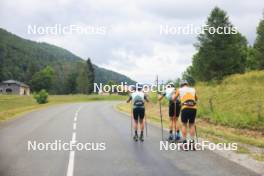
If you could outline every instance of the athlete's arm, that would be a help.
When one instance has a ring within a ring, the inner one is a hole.
[[[132,99],[132,96],[130,95],[127,101],[128,104]]]
[[[172,98],[174,102],[175,101],[176,101],[179,96],[179,91],[178,88]]]
[[[148,95],[144,95],[144,100],[149,103],[150,102],[147,96]]]
[[[159,94],[158,100],[161,101],[165,95],[165,93],[161,93],[163,94]]]

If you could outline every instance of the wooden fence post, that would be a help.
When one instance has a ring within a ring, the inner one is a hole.
[[[261,110],[261,101],[257,102],[257,107],[256,105],[257,109],[257,117],[259,121],[262,121]]]
[[[214,112],[213,102],[212,98],[209,98],[209,103],[210,111],[213,112]]]

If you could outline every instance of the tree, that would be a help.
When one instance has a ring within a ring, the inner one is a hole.
[[[176,88],[179,87],[180,87],[180,83],[181,79],[180,78],[176,78],[174,81],[174,84]]]
[[[33,62],[35,61],[31,61],[29,64],[25,74],[25,82],[30,82],[28,81],[32,80],[33,75],[37,72],[37,67],[35,63]]]
[[[78,73],[74,72],[73,72],[69,74],[66,81],[66,87],[65,85],[66,89],[66,93],[68,94],[68,93],[72,94],[77,92],[77,80],[76,82],[78,75]]]
[[[117,92],[116,86],[115,88],[114,86],[119,84],[115,81],[111,80],[109,80],[106,85],[110,86],[111,88],[114,87],[114,89],[109,92],[110,94],[114,93],[118,93]]]
[[[5,47],[2,45],[0,45],[0,81],[1,83],[4,79],[3,68],[4,70],[4,63],[5,51]]]
[[[87,64],[80,63],[78,69],[79,67],[79,71],[77,79],[77,92],[80,93],[87,94],[88,92],[88,86],[89,84],[88,79]]]
[[[95,75],[93,66],[89,57],[86,62],[87,66],[87,70],[88,84],[88,94],[90,94],[94,91],[93,90],[94,84],[93,86],[95,79]]]
[[[43,89],[47,90],[48,92],[52,85],[53,75],[54,77],[54,71],[52,67],[48,66],[46,67],[40,71],[34,74],[31,81],[30,80],[31,89],[32,87],[33,91],[37,91],[37,92]]]
[[[194,67],[190,66],[185,70],[187,71],[183,72],[182,77],[182,79],[187,81],[190,85],[194,85],[195,84],[195,80],[193,74],[193,68]]]
[[[198,37],[198,43],[195,45],[198,50],[197,54],[193,58],[192,67],[193,75],[195,75],[196,80],[202,81],[219,80],[228,75],[235,73],[243,73],[246,67],[247,47],[247,42],[245,38],[237,31],[233,31],[234,27],[230,22],[226,12],[217,7],[215,7],[211,12],[207,20],[207,26],[204,31],[204,33],[201,33]],[[222,30],[218,30],[223,33],[216,32],[217,28],[218,29],[224,29]],[[216,29],[213,33],[211,29]],[[232,31],[228,33],[228,30]],[[227,31],[225,34],[223,32]]]
[[[263,13],[263,18],[260,22],[257,28],[257,35],[256,40],[254,46],[255,51],[256,49],[256,53],[255,57],[257,64],[257,68],[260,69],[264,69],[264,15]]]
[[[258,67],[258,63],[256,59],[256,49],[253,47],[249,46],[248,48],[247,57],[247,65],[246,63],[247,67],[246,65],[247,70],[256,70]]]

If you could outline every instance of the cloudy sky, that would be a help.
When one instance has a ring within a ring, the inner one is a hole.
[[[0,0],[0,27],[5,29],[22,37],[36,41],[46,42],[63,47],[84,59],[91,57],[93,62],[98,65],[118,72],[126,75],[137,81],[151,83],[157,74],[164,80],[180,77],[182,73],[191,63],[192,55],[196,52],[193,45],[196,41],[196,35],[190,31],[188,35],[181,32],[178,34],[172,33],[166,34],[164,31],[167,26],[170,29],[181,26],[184,27],[193,26],[198,28],[205,24],[208,15],[213,7],[217,6],[225,10],[228,14],[233,25],[236,26],[241,33],[246,36],[250,44],[254,42],[256,34],[256,27],[263,14],[264,4],[263,0],[240,1],[220,0],[216,1],[206,0],[186,0],[182,1],[170,0],[154,0],[150,1],[136,0],[48,0],[43,1],[37,0]],[[29,26],[38,28],[39,31],[46,27],[53,27],[60,24],[63,27],[75,26],[88,29],[88,33],[61,33],[53,34],[49,32],[36,34],[28,33]]]

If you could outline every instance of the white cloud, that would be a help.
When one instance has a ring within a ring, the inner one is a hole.
[[[150,82],[155,79],[155,75],[159,75],[161,79],[165,80],[170,79],[174,79],[181,76],[181,74],[186,68],[190,64],[192,55],[194,51],[192,45],[178,45],[172,46],[167,44],[159,43],[155,43],[153,47],[153,51],[152,55],[145,55],[139,56],[131,54],[127,54],[126,50],[118,49],[112,53],[114,56],[124,58],[126,64],[121,63],[116,61],[111,62],[111,64],[107,64],[103,65],[104,67],[118,71],[123,73],[129,76],[134,79],[138,80],[142,82]]]
[[[25,38],[39,41],[43,41],[63,47],[83,58],[91,57],[93,62],[98,65],[106,67],[127,75],[140,82],[144,81],[149,82],[153,80],[156,74],[160,75],[161,79],[173,79],[180,76],[187,66],[191,64],[192,55],[196,52],[192,44],[196,42],[196,35],[160,35],[160,25],[181,26],[192,24],[196,26],[202,26],[213,7],[217,5],[228,13],[231,21],[247,38],[252,45],[255,38],[256,27],[262,15],[264,4],[263,0],[240,1],[235,3],[228,0],[218,0],[214,1],[206,0],[200,0],[196,1],[190,0],[180,1],[162,0],[145,1],[139,0],[98,0],[94,1],[90,0],[83,1],[69,0],[47,0],[43,1],[33,0],[0,0],[0,26],[12,32]],[[47,35],[43,36],[39,35],[27,35],[27,27],[30,24],[51,26],[57,24],[70,25],[68,24],[91,25],[104,25],[107,29],[107,35],[103,36],[77,35],[61,35],[57,36]]]

